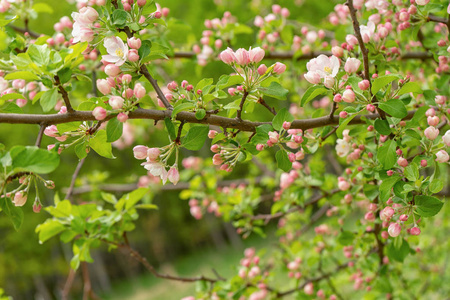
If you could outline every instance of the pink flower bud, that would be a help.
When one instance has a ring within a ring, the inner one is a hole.
[[[364,80],[358,83],[358,87],[362,90],[367,90],[370,86],[370,82],[368,80]]]
[[[428,140],[432,140],[436,139],[439,134],[439,129],[436,128],[432,126],[426,128],[424,132],[426,138],[430,139]]]
[[[138,145],[133,148],[133,154],[136,159],[141,159],[139,160],[146,159],[147,157],[147,153],[149,149],[148,147],[142,145]]]
[[[428,117],[427,116],[427,121],[428,125],[433,126],[437,126],[439,124],[440,118],[437,116],[430,117],[432,116]]]
[[[177,184],[180,178],[179,172],[177,168],[178,167],[171,167],[169,171],[168,172],[168,180],[174,184],[175,185]]]
[[[146,94],[146,89],[139,83],[137,83],[134,88],[134,95],[139,99],[143,98]]]
[[[122,97],[118,96],[112,96],[108,101],[111,106],[113,110],[118,110],[122,109],[124,103],[124,99]]]
[[[107,114],[106,110],[102,107],[96,107],[92,112],[92,114],[95,118],[97,120],[101,120],[105,119]]]
[[[248,53],[249,54],[249,58],[250,62],[257,63],[261,61],[264,58],[265,54],[264,50],[259,47],[256,48],[250,49]]]
[[[46,136],[53,137],[57,137],[58,135],[58,130],[56,126],[57,125],[52,125],[47,127],[46,127],[44,131],[44,133]]]
[[[111,91],[111,86],[109,85],[107,80],[103,79],[99,79],[96,81],[97,89],[104,95],[106,95],[110,93]]]
[[[420,235],[421,231],[419,227],[415,226],[412,228],[411,227],[410,234],[412,235],[416,235],[416,236]]]
[[[160,154],[161,153],[159,148],[149,148],[147,151],[147,157],[149,161],[153,162],[155,161],[159,158]]]
[[[128,53],[128,59],[130,62],[134,62],[139,61],[140,58],[137,50],[135,49],[130,49]]]
[[[117,116],[118,121],[122,123],[126,122],[128,120],[128,116],[127,114],[122,112],[123,113],[119,113]]]
[[[264,145],[262,144],[257,144],[256,147],[257,150],[260,151],[264,150]]]
[[[435,98],[435,100],[436,104],[440,105],[444,105],[446,101],[446,96],[438,95]]]
[[[35,213],[39,213],[42,207],[41,203],[37,201],[35,201],[33,205],[33,212]]]
[[[356,97],[354,92],[350,89],[346,89],[343,94],[342,96],[342,100],[345,102],[350,103],[354,102]]]
[[[220,146],[216,144],[215,144],[211,146],[210,150],[214,153],[218,153],[220,150]]]
[[[332,47],[331,51],[333,55],[339,58],[343,56],[344,52],[343,48],[338,46],[333,46],[335,47]]]
[[[211,140],[212,139],[219,133],[215,130],[210,130],[208,134],[208,136]]]
[[[236,89],[234,88],[230,88],[229,87],[228,92],[231,96],[235,96],[236,93]]]
[[[314,288],[313,283],[310,282],[308,283],[304,286],[304,290],[305,294],[310,295],[312,295],[314,292]]]
[[[402,157],[398,158],[397,163],[397,164],[402,167],[406,167],[408,166],[408,162],[405,158]]]
[[[282,126],[285,130],[288,130],[291,126],[291,122],[289,122],[285,121]]]
[[[342,111],[339,113],[339,117],[345,119],[343,118],[347,118],[348,114],[346,111]]]
[[[401,231],[401,226],[397,223],[393,223],[389,226],[388,231],[389,235],[392,237],[396,237],[400,235]]]
[[[117,76],[120,72],[121,71],[119,67],[117,65],[113,64],[109,64],[105,66],[104,70],[107,75],[113,77]]]
[[[139,7],[142,7],[146,5],[147,1],[148,0],[137,0],[136,2]]]
[[[312,72],[310,71],[305,74],[304,73],[304,78],[309,82],[312,84],[319,84],[321,81],[321,77],[319,73],[317,72]]]
[[[266,72],[268,68],[267,67],[265,64],[261,64],[258,68],[257,71],[260,76],[264,75]]]
[[[286,65],[282,63],[278,62],[276,62],[274,66],[273,71],[274,73],[279,75],[285,72],[286,68]]]
[[[342,180],[338,182],[338,187],[341,191],[345,191],[349,189],[350,188],[350,184],[345,180]]]
[[[404,214],[402,214],[399,218],[400,221],[405,222],[408,220],[408,215]]]
[[[222,156],[219,154],[215,154],[213,157],[213,164],[216,165],[220,165],[224,162]]]
[[[140,39],[138,38],[133,37],[128,39],[127,38],[127,43],[130,48],[135,49],[139,49],[141,47],[142,43]]]
[[[271,131],[271,132],[268,133],[270,142],[274,144],[276,144],[278,142],[279,138],[279,134],[276,132]]]
[[[361,64],[361,62],[359,59],[355,58],[347,58],[344,68],[344,69],[346,72],[351,74],[356,72],[359,68]]]
[[[177,89],[178,87],[177,83],[174,81],[170,82],[167,86],[167,88],[171,91],[173,91]]]
[[[239,65],[244,66],[250,63],[250,58],[249,53],[246,49],[240,48],[234,53],[236,63]]]
[[[342,96],[341,94],[337,94],[333,97],[333,101],[337,103],[341,102],[342,100]]]
[[[367,212],[365,215],[364,219],[370,222],[376,221],[375,220],[375,216],[373,212]]]
[[[395,212],[393,208],[389,206],[386,206],[380,213],[380,219],[383,221],[387,221],[393,216]]]
[[[373,212],[375,212],[378,208],[377,204],[373,203],[372,202],[369,206],[369,210]]]
[[[233,50],[229,48],[227,48],[227,49],[221,52],[219,56],[219,57],[224,63],[229,64],[233,64],[231,63],[235,62],[235,56]]]
[[[131,82],[132,78],[133,77],[129,74],[125,74],[121,77],[122,83],[127,84],[129,84]]]
[[[449,154],[444,150],[440,150],[440,151],[436,153],[436,161],[441,163],[445,163],[445,162],[449,161]]]
[[[14,199],[12,201],[16,207],[18,207],[22,206],[26,203],[27,199],[27,193],[23,191],[21,191],[16,193],[15,192]],[[3,199],[2,201],[4,201]]]

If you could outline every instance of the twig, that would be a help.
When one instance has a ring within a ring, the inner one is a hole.
[[[156,92],[158,96],[158,97],[162,102],[166,108],[167,109],[172,110],[173,108],[165,96],[157,83],[157,82],[151,75],[145,65],[142,65],[140,68],[139,72],[149,81]]]
[[[178,144],[178,145],[182,143],[180,142],[182,130],[185,123],[186,122],[182,121],[178,128],[178,131],[177,136],[174,142],[176,143],[174,144]]]
[[[77,165],[77,166],[72,176],[71,185],[70,183],[69,189],[68,189],[66,194],[65,199],[70,199],[72,195],[76,179],[86,158],[82,158],[84,159],[81,159]]]
[[[65,90],[60,81],[59,76],[55,75],[54,80],[55,78],[55,82],[58,87],[59,92],[62,96],[68,112],[70,114],[74,112],[74,109],[73,109],[69,99],[67,91]]]
[[[40,34],[26,29],[27,28],[22,28],[12,25],[8,24],[8,26],[9,26],[15,31],[23,34],[27,32],[32,38],[37,38],[41,35]]]
[[[92,286],[89,274],[88,266],[86,262],[81,262],[82,273],[84,286],[83,289],[83,300],[94,299],[94,300],[99,299],[100,299],[94,292],[92,289]]]
[[[272,107],[269,106],[262,97],[260,99],[259,97],[258,103],[259,103],[265,107],[274,115],[278,114],[277,113],[276,110]]]
[[[62,292],[62,300],[68,300],[68,296],[74,280],[75,278],[76,272],[77,271],[71,268],[70,267],[69,273]]]
[[[332,130],[323,137],[320,139],[323,141],[325,141],[327,138],[335,133],[339,127],[340,126],[335,126]]]
[[[45,128],[46,128],[46,124],[42,123],[40,126],[40,128],[35,144],[36,147],[40,148],[44,132]]]
[[[239,111],[238,109],[237,114],[236,118],[239,120],[243,120],[242,119],[241,117],[244,104],[249,93],[247,92],[249,91],[244,90],[244,94],[243,94],[239,107]]]

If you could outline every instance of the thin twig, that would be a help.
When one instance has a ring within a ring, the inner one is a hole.
[[[35,144],[36,147],[40,148],[43,136],[46,126],[45,122],[44,124],[43,122],[40,126],[40,128]]]
[[[144,64],[140,68],[139,72],[149,81],[156,92],[158,97],[162,102],[166,108],[167,109],[172,110],[173,108],[171,104],[169,102],[160,88],[156,80],[152,77],[147,68]]]
[[[62,293],[62,300],[68,300],[68,296],[70,292],[76,274],[76,270],[75,270],[71,268],[70,267],[69,274],[65,283],[64,286]]]
[[[258,103],[259,103],[265,107],[274,115],[278,114],[277,113],[276,110],[272,107],[269,106],[262,97],[260,99],[259,97]]]
[[[248,95],[249,94],[247,90],[244,90],[244,93],[241,100],[238,111],[237,110],[237,114],[236,118],[239,120],[243,120],[242,119],[241,117],[244,104]]]
[[[60,81],[59,76],[55,75],[54,80],[55,78],[55,82],[58,88],[59,93],[62,95],[65,105],[69,114],[74,112],[74,109],[73,109],[67,92],[62,85]]]
[[[76,179],[86,158],[84,158],[80,160],[72,176],[72,178],[71,183],[68,190],[67,191],[65,198],[70,200],[72,195]]]

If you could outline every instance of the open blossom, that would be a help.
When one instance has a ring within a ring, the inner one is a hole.
[[[340,63],[339,59],[335,56],[328,57],[322,54],[315,58],[311,60],[307,63],[307,69],[309,71],[305,75],[305,79],[312,83],[316,84],[318,76],[321,78],[331,77],[335,77],[339,71]]]
[[[114,37],[109,37],[105,38],[104,43],[104,45],[108,53],[108,55],[104,55],[102,56],[103,60],[107,61],[108,62],[113,63],[117,66],[121,66],[127,59],[128,55],[128,46],[118,37],[112,36]]]
[[[350,150],[351,146],[348,142],[342,139],[338,139],[336,145],[336,151],[338,156],[343,157],[347,155]]]
[[[249,55],[250,62],[257,63],[261,61],[264,57],[265,53],[264,50],[259,47],[255,47],[257,48],[250,48],[249,53],[248,51]]]
[[[439,129],[436,128],[432,126],[429,126],[429,127],[425,129],[424,133],[426,137],[427,138],[431,140],[432,140],[436,139],[439,134]]]
[[[367,25],[360,25],[360,30],[362,38],[364,43],[368,43],[370,40],[374,35],[375,31],[375,24],[371,21],[369,21]]]

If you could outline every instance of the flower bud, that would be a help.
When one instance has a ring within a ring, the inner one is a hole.
[[[401,231],[401,226],[397,223],[393,223],[389,226],[388,231],[389,235],[392,237],[396,237],[400,235]]]
[[[143,84],[137,83],[134,88],[134,95],[139,99],[143,98],[146,94],[146,89],[141,85]]]
[[[426,138],[430,139],[428,140],[432,140],[436,139],[439,134],[439,129],[436,128],[432,126],[426,128],[424,132]]]
[[[212,139],[219,133],[215,130],[211,130],[208,132],[208,136],[211,140]]]
[[[282,63],[278,62],[276,62],[273,69],[273,72],[278,75],[282,74],[286,69],[286,65]]]
[[[168,180],[174,184],[175,185],[177,184],[180,178],[179,172],[177,168],[178,167],[171,167],[169,171],[168,172]]]
[[[96,81],[97,89],[104,95],[106,95],[110,93],[111,91],[111,86],[109,85],[107,80],[103,79],[99,79]]]
[[[105,66],[104,70],[107,75],[111,77],[113,77],[117,76],[120,72],[121,71],[119,67],[117,65],[113,64],[109,64]],[[97,81],[98,83],[98,80]]]
[[[440,151],[436,153],[436,161],[441,163],[445,163],[445,162],[449,161],[449,154],[444,150],[440,150]]]
[[[105,119],[107,114],[106,110],[102,107],[96,107],[92,112],[92,114],[95,118],[97,120],[101,120]]]
[[[159,158],[160,154],[160,149],[158,148],[148,148],[147,153],[147,159],[150,161],[155,161]]]
[[[122,109],[124,103],[124,99],[122,97],[118,96],[112,96],[108,101],[111,106],[113,110],[117,110]]]
[[[140,39],[138,38],[133,37],[128,39],[127,38],[127,43],[130,48],[135,49],[139,49],[141,47],[142,43]]]
[[[264,75],[266,72],[268,68],[267,67],[265,64],[261,64],[258,68],[257,71],[260,76]]]
[[[128,119],[128,115],[125,113],[122,112],[118,114],[117,117],[118,121],[122,123],[126,122]]]
[[[345,102],[350,103],[354,102],[356,97],[354,92],[350,89],[346,89],[343,94],[342,96],[342,100]]]
[[[358,87],[362,90],[367,90],[370,86],[370,82],[367,80],[363,80],[358,83]]]
[[[23,191],[18,191],[20,192],[15,193],[13,201],[12,201],[16,207],[18,207],[22,206],[26,203],[27,199],[27,193]]]
[[[147,153],[149,148],[145,146],[141,145],[140,145],[133,147],[133,154],[136,159],[141,159],[139,160],[146,159],[147,157]]]

